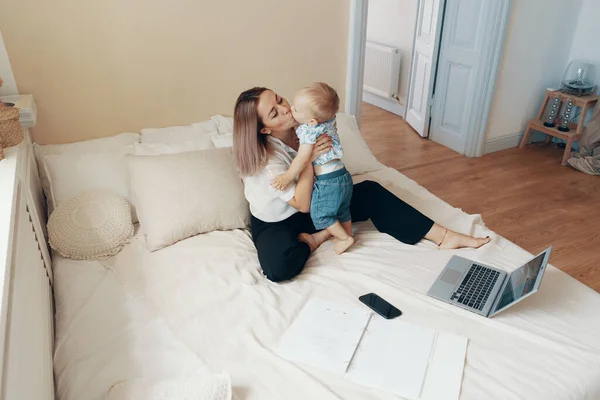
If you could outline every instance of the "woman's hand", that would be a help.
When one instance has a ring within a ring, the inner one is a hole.
[[[321,155],[328,152],[332,147],[332,138],[325,134],[321,134],[313,147],[313,149],[310,161],[312,162]]]

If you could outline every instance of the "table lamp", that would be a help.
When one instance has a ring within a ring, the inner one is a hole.
[[[595,87],[596,71],[594,65],[591,63],[580,60],[574,60],[569,63],[563,79],[561,88],[564,93],[571,94],[578,96],[584,96],[593,94]]]

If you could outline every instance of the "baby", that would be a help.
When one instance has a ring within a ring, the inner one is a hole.
[[[301,124],[296,131],[300,144],[298,152],[287,172],[276,177],[273,182],[273,187],[281,190],[296,178],[310,160],[314,146],[319,136],[326,133],[332,140],[332,148],[326,153],[322,154],[313,161],[316,178],[311,199],[310,214],[314,225],[317,230],[326,229],[336,240],[334,247],[336,254],[340,254],[347,250],[354,242],[351,223],[350,204],[353,188],[352,178],[341,160],[343,152],[337,130],[335,118],[339,108],[339,97],[335,90],[324,83],[314,83],[298,91],[293,102],[292,111],[294,119]]]

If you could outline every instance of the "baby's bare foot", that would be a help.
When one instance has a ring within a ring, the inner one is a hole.
[[[334,250],[337,255],[339,255],[343,253],[351,246],[356,242],[352,236],[348,236],[346,239],[342,240],[336,239],[334,245]]]
[[[448,230],[440,246],[441,249],[447,249],[472,248],[478,248],[486,244],[492,240],[488,237],[484,238],[476,238]]]

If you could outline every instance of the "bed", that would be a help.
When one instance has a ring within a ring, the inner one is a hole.
[[[275,354],[272,349],[309,297],[316,297],[356,306],[358,296],[372,290],[402,308],[404,320],[470,338],[460,399],[600,399],[600,295],[555,268],[549,267],[540,292],[492,319],[486,319],[426,297],[427,290],[450,257],[455,253],[508,270],[531,255],[488,230],[478,215],[469,215],[448,205],[395,170],[387,168],[354,177],[356,181],[377,180],[394,193],[451,228],[478,235],[491,233],[494,242],[477,250],[440,251],[432,242],[409,246],[377,232],[369,222],[354,225],[358,244],[348,253],[337,258],[327,242],[312,255],[303,273],[295,280],[277,285],[263,277],[249,233],[243,230],[197,235],[158,252],[149,253],[140,234],[116,256],[102,261],[81,262],[54,256],[56,319],[56,335],[54,363],[57,393],[60,400],[101,399],[115,382],[139,378],[160,379],[192,374],[226,372],[231,376],[234,399],[392,399],[397,397],[361,387],[334,376],[287,362]]]
[[[137,224],[134,237],[117,255],[93,261],[77,261],[53,253],[51,266],[44,241],[46,237],[42,188],[49,182],[38,162],[48,154],[63,151],[56,147],[36,148],[37,169],[29,143],[21,145],[27,173],[21,173],[19,227],[16,250],[14,280],[8,304],[14,316],[6,321],[9,338],[4,347],[9,359],[3,366],[12,398],[56,398],[60,400],[103,400],[115,385],[134,381],[159,382],[193,376],[201,379],[224,373],[230,377],[234,399],[394,399],[398,397],[359,386],[330,374],[287,362],[274,352],[275,345],[310,297],[360,307],[357,297],[372,290],[402,309],[404,320],[441,331],[459,334],[469,339],[460,399],[464,400],[497,399],[600,399],[600,295],[550,265],[539,292],[490,320],[432,299],[425,294],[451,256],[457,254],[509,271],[532,255],[487,229],[479,215],[469,215],[449,205],[397,171],[380,165],[368,150],[353,119],[358,143],[342,136],[355,183],[368,179],[378,181],[392,192],[447,227],[466,233],[492,237],[492,243],[476,250],[441,251],[432,243],[424,241],[412,247],[375,230],[369,222],[354,224],[357,243],[346,255],[335,256],[329,241],[312,254],[302,274],[290,282],[276,284],[263,277],[248,230],[215,231],[193,236],[157,251],[149,251],[147,236]],[[189,146],[188,139],[200,136],[205,143],[231,145],[231,119],[217,118],[206,132],[206,124],[174,129],[142,131],[141,142],[161,142],[166,136],[180,140],[176,146]],[[140,141],[139,134],[121,134],[95,145],[96,152],[117,144],[128,148]],[[52,287],[54,306],[54,344],[52,348],[52,297],[37,294],[41,286],[47,294]],[[19,257],[20,252],[32,254],[32,249],[39,249],[41,255],[33,257]],[[69,148],[71,152],[87,146],[82,142]]]

